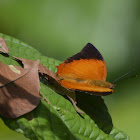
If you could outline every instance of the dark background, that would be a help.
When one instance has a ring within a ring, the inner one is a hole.
[[[139,59],[140,51],[140,9],[140,2],[137,0],[88,0],[89,1],[82,0],[78,1],[72,0],[58,0],[60,1],[44,0],[37,1],[29,0],[0,0],[0,32],[16,38],[30,45],[40,51],[43,55],[57,59],[62,61],[81,50],[86,43],[90,42],[95,45],[97,49],[101,52],[107,64],[108,72],[108,76],[107,81],[111,82],[115,79],[133,69],[136,70],[116,83],[115,91],[112,95],[104,97],[106,103],[113,120],[114,126],[126,132],[132,140],[139,140],[140,118],[140,114],[139,110],[140,106],[140,80],[139,76],[140,68],[140,57]],[[23,140],[27,138],[10,130],[0,121],[0,138],[3,140],[11,140],[18,139]]]

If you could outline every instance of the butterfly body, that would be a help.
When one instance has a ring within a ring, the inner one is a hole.
[[[69,58],[58,66],[57,67],[57,72],[56,74],[59,79],[59,82],[62,86],[71,90],[73,90],[85,92],[92,94],[99,95],[105,95],[110,94],[114,91],[113,90],[114,85],[108,82],[106,82],[107,71],[106,66],[104,59],[100,53],[92,44],[88,43],[80,52],[73,56]]]

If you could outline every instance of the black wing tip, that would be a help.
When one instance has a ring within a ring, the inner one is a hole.
[[[99,54],[99,52],[95,46],[91,43],[87,43],[84,47],[83,49],[94,50],[96,53],[96,50]]]
[[[87,43],[85,46],[80,52],[73,56],[69,58],[64,62],[69,63],[75,60],[86,59],[95,59],[103,61],[103,58],[99,51],[97,50],[95,46],[90,43]]]
[[[92,47],[95,48],[96,48],[93,44],[89,42],[89,43],[86,44],[83,49],[88,47],[89,49],[91,47],[92,49]]]
[[[85,45],[88,46],[86,45],[94,47],[96,47],[91,43],[90,42]]]

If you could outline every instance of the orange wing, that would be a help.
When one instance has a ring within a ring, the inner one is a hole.
[[[101,80],[105,81],[106,79],[107,73],[106,64],[101,54],[100,53],[92,44],[89,43],[82,49],[83,50],[72,57],[69,58],[63,63],[58,66],[57,67],[57,73],[56,73],[59,77],[63,79],[68,78],[86,79],[95,80]]]
[[[98,80],[99,81],[103,81],[106,85],[106,81],[107,71],[106,64],[104,60],[104,59],[100,53],[92,44],[88,43],[80,52],[73,56],[69,58],[58,66],[57,67],[57,73],[56,73],[60,80],[61,85],[67,88],[74,90],[86,91],[91,92],[105,92],[109,93],[113,92],[113,90],[109,88],[92,85],[92,81],[94,80],[94,81]],[[91,82],[88,82],[89,81]]]

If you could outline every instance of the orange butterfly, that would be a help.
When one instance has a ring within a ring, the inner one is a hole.
[[[92,44],[88,43],[80,52],[73,56],[69,58],[58,66],[57,67],[57,72],[56,74],[59,79],[59,81],[58,82],[64,87],[71,90],[77,91],[81,91],[89,93],[95,95],[107,95],[112,93],[114,85],[108,82],[106,82],[107,71],[106,64],[104,60],[104,59],[100,53]]]

